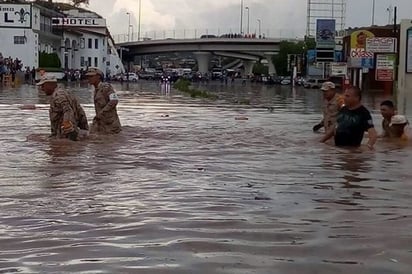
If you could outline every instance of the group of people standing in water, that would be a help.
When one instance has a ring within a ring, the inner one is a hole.
[[[323,127],[325,132],[320,141],[325,142],[333,138],[336,146],[345,147],[357,147],[361,146],[366,131],[368,135],[367,148],[373,149],[379,137],[406,140],[410,137],[407,129],[409,124],[405,116],[396,114],[394,103],[388,100],[381,103],[381,113],[383,117],[382,127],[384,132],[379,136],[374,126],[372,117],[368,109],[362,105],[362,94],[360,89],[355,87],[348,88],[342,95],[337,94],[335,84],[331,82],[325,82],[322,86],[324,100],[322,121],[313,127],[313,131],[318,131]],[[50,107],[51,137],[60,138],[66,138],[76,141],[90,133],[105,134],[118,134],[121,130],[121,126],[117,111],[118,97],[112,86],[108,83],[103,82],[104,75],[98,68],[90,67],[86,74],[89,84],[94,87],[94,102],[96,114],[90,127],[86,115],[77,98],[69,92],[58,88],[56,79],[46,76],[37,84],[47,95],[51,96]]]
[[[104,74],[99,68],[90,67],[86,74],[89,84],[94,87],[94,104],[96,114],[89,129],[89,126],[87,117],[76,96],[69,92],[58,87],[56,78],[46,76],[40,80],[37,84],[46,95],[51,96],[49,115],[50,115],[51,131],[51,137],[56,138],[67,138],[71,140],[76,141],[88,135],[89,131],[96,134],[115,134],[121,132],[121,126],[117,111],[118,97],[112,86],[108,83],[103,83]]]
[[[352,87],[346,90],[342,96],[337,94],[335,84],[331,82],[325,82],[320,89],[323,91],[324,102],[323,109],[323,118],[321,122],[313,127],[313,131],[319,131],[323,126],[325,129],[325,133],[320,141],[325,143],[333,137],[336,146],[343,147],[360,147],[365,134],[363,133],[368,132],[368,138],[367,147],[372,150],[374,147],[379,137],[403,140],[404,141],[408,140],[409,135],[408,128],[408,122],[405,116],[396,114],[395,106],[392,101],[387,100],[381,103],[381,113],[383,117],[382,127],[384,132],[379,136],[375,128],[372,117],[368,109],[361,104],[362,94],[360,89],[356,87]]]

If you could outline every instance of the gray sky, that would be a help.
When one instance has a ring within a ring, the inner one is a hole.
[[[209,29],[208,33],[217,33],[219,27],[219,33],[238,32],[240,28],[240,0],[142,0],[141,36],[153,31],[170,30],[177,29],[181,34],[185,28],[187,33],[192,33],[194,29],[198,29],[197,35],[203,34],[205,29]],[[272,37],[274,33],[284,37],[301,36],[305,33],[306,23],[306,0],[244,0],[245,6],[250,6],[250,32],[258,31],[258,18],[262,21],[262,33],[269,32]],[[134,27],[134,32],[137,32],[139,0],[90,0],[89,8],[107,18],[108,25],[112,34],[127,34],[128,17],[125,12],[132,13],[131,22]],[[367,26],[371,24],[372,0],[347,0],[347,26]],[[412,18],[412,0],[376,0],[376,7],[375,24],[386,24],[388,20],[387,8],[391,5],[397,5],[399,13],[398,18]],[[247,11],[244,11],[244,30],[247,30]],[[169,31],[164,35],[171,37],[173,32]]]

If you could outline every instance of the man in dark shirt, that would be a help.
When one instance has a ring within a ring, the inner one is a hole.
[[[339,111],[336,128],[329,130],[320,142],[325,142],[334,136],[336,146],[349,147],[358,147],[361,145],[365,131],[368,131],[369,139],[367,145],[372,150],[377,140],[377,134],[373,124],[373,121],[369,111],[361,104],[361,93],[360,89],[356,87],[353,87],[345,91],[344,97],[345,101],[345,106]]]

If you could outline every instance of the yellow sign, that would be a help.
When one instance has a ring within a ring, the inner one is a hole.
[[[360,30],[353,32],[351,35],[351,49],[365,49],[366,47],[366,42],[368,38],[374,38],[375,36],[372,32],[365,30]]]

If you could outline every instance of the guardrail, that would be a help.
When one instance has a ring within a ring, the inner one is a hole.
[[[259,32],[258,30],[253,30],[253,32],[241,34],[232,29],[185,29],[181,30],[174,30],[152,31],[143,31],[139,33],[135,32],[130,33],[130,38],[128,33],[112,35],[115,43],[133,42],[151,40],[180,39],[192,39],[215,38],[238,38],[261,39],[280,39],[278,38],[287,39],[294,39],[303,38],[305,31],[304,29],[263,29]]]

